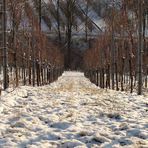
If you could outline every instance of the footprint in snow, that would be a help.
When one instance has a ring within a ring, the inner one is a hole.
[[[137,137],[141,139],[148,139],[148,138],[147,134],[142,132],[138,129],[131,129],[127,131],[127,135],[131,137]]]
[[[64,130],[70,127],[72,125],[70,123],[66,122],[56,122],[58,123],[54,123],[49,126],[53,128],[57,128],[63,130]]]
[[[118,142],[119,142],[121,146],[130,145],[134,144],[133,143],[133,142],[127,139],[119,139]]]
[[[61,148],[68,148],[81,147],[85,145],[81,142],[75,139],[71,139],[73,140],[67,140],[62,142]]]
[[[97,133],[93,136],[92,141],[98,142],[97,143],[101,144],[105,142],[110,142],[110,139],[107,138],[103,136],[98,133]]]
[[[26,124],[20,121],[17,122],[10,125],[12,126],[10,127],[15,128],[26,128]]]

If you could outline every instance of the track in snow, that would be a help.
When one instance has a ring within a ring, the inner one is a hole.
[[[2,98],[0,106],[1,110],[0,115],[0,148],[10,147],[33,148],[35,147],[40,148],[68,148],[78,147],[81,148],[102,147],[106,148],[115,147],[148,147],[148,121],[147,104],[148,100],[147,96],[138,96],[134,94],[127,94],[123,92],[118,92],[110,90],[103,90],[98,88],[87,79],[84,77],[83,73],[77,72],[65,72],[58,80],[50,85],[41,87],[31,87],[25,86],[19,88],[10,94],[7,94],[5,98]]]

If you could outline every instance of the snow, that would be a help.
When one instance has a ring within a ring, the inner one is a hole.
[[[83,73],[77,72],[65,72],[58,80],[50,85],[40,87],[22,86],[9,93],[7,92],[2,92],[2,96],[0,102],[0,147],[3,148],[15,147],[40,148],[74,148],[72,147],[81,148],[89,148],[93,147],[108,148],[115,147],[113,148],[123,147],[127,148],[148,147],[148,92],[141,96],[137,96],[135,93],[131,94],[124,92],[118,92],[111,90],[104,90],[97,87],[84,77]]]

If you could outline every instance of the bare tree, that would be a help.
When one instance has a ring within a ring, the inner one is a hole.
[[[139,28],[138,32],[139,30],[138,41],[138,95],[141,95],[142,93],[142,71],[143,73],[142,68],[142,60],[143,46],[143,34],[142,30],[143,31],[142,27],[143,25],[142,26],[143,22],[143,1],[139,0],[138,1],[138,24]]]

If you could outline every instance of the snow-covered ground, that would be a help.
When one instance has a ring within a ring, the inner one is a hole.
[[[130,94],[123,92],[118,92],[111,90],[103,90],[98,88],[87,79],[84,77],[83,73],[77,72],[65,72],[58,80],[50,85],[39,87],[34,87],[24,86],[17,89],[10,93],[3,92],[0,102],[0,148],[52,148],[71,148],[75,147],[80,148],[115,148],[119,147],[144,148],[148,148],[148,92],[141,96],[137,96],[136,94]]]

